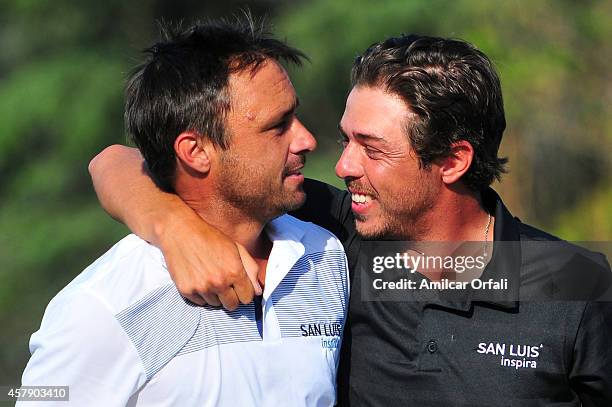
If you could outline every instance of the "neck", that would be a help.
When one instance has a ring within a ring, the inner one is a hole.
[[[251,215],[257,211],[246,210],[219,198],[219,195],[209,182],[183,182],[183,177],[178,177],[175,187],[177,193],[185,203],[210,225],[227,235],[230,239],[244,247],[256,264],[252,264],[248,259],[243,259],[244,266],[251,279],[255,276],[263,290],[266,275],[267,263],[272,247],[272,243],[263,231],[266,224],[270,219],[257,218]]]
[[[244,247],[254,260],[256,267],[252,269],[243,258],[243,262],[248,275],[255,274],[260,287],[263,289],[265,285],[266,273],[268,259],[272,249],[272,243],[268,237],[263,231],[265,223],[248,216],[242,211],[235,208],[228,204],[213,200],[206,202],[199,201],[195,202],[190,202],[186,201],[188,205],[198,213],[198,215],[208,223],[227,235],[230,239]]]
[[[494,239],[494,219],[483,207],[480,193],[474,193],[466,189],[443,189],[434,207],[422,219],[424,232],[418,240],[422,242],[449,242],[450,245],[443,244],[439,245],[426,245],[422,248],[427,255],[454,256],[468,255],[473,256],[490,256],[492,247],[491,243]],[[479,268],[462,274],[456,274],[452,269],[450,275],[452,280],[468,281],[481,276],[483,269]],[[449,270],[441,269],[429,269],[423,274],[433,281],[439,281]],[[472,244],[466,245],[460,242],[483,242],[476,245]]]
[[[188,205],[197,212],[202,219],[228,236],[229,238],[245,247],[249,254],[256,258],[267,258],[270,251],[265,249],[269,240],[263,231],[267,222],[260,220],[248,215],[241,210],[226,203],[213,200],[206,202],[187,202]]]
[[[203,219],[209,224],[225,234],[231,239],[242,246],[256,259],[267,259],[269,252],[269,240],[263,230],[269,219],[262,219],[252,216],[249,212],[219,198],[218,194],[204,187],[202,183],[198,184],[192,183],[181,189],[177,183],[176,191],[183,201],[197,213]]]
[[[489,219],[489,215],[483,207],[480,193],[475,193],[462,186],[450,186],[442,189],[435,204],[428,213],[424,215],[421,221],[423,225],[423,232],[419,240],[428,241],[482,241],[485,237],[485,232]],[[493,235],[492,220],[486,240],[492,241]]]

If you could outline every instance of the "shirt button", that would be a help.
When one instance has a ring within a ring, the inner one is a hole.
[[[430,340],[427,345],[427,349],[429,353],[433,354],[434,353],[438,350],[438,345],[436,341],[434,340]]]

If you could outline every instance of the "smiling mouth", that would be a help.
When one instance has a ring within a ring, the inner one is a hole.
[[[371,202],[373,199],[373,197],[369,195],[365,194],[356,193],[352,192],[351,195],[352,202],[359,204],[363,204]]]

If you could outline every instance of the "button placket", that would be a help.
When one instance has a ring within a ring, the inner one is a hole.
[[[430,354],[432,354],[436,353],[438,349],[438,345],[436,340],[433,339],[429,340],[429,341],[427,345],[427,349]]]
[[[419,360],[419,371],[437,372],[441,371],[440,350],[441,343],[439,338],[436,335],[435,324],[436,310],[428,307],[425,307],[423,311],[421,346],[421,350]]]

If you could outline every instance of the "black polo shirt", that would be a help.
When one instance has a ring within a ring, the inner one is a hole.
[[[352,275],[349,315],[345,329],[338,381],[340,406],[578,406],[612,406],[612,303],[580,299],[553,301],[538,297],[531,301],[518,300],[516,289],[498,299],[478,300],[470,290],[458,296],[430,301],[364,301],[362,293],[363,274],[355,271],[363,268],[362,242],[356,233],[349,194],[317,181],[306,180],[307,203],[294,215],[329,229],[341,239],[346,250]],[[604,256],[569,245],[546,247],[528,242],[553,242],[559,239],[522,223],[513,217],[493,190],[483,191],[483,201],[486,209],[495,216],[494,241],[519,242],[513,247],[511,256],[493,256],[481,278],[508,278],[522,292],[558,292],[550,273],[559,264],[567,264],[567,253],[578,249],[583,256],[579,268],[586,262],[598,265],[595,286],[607,288],[610,284],[610,268]]]

